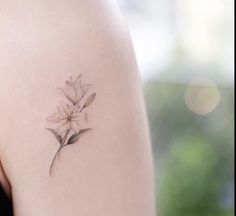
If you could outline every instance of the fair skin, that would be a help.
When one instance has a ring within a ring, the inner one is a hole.
[[[153,173],[151,151],[146,117],[138,72],[128,31],[117,6],[112,0],[67,0],[49,1],[45,0],[17,1],[13,5],[10,1],[0,0],[0,87],[0,111],[1,115],[0,134],[0,181],[6,192],[14,203],[14,216],[95,216],[154,216]],[[88,108],[88,125],[94,129],[82,136],[79,142],[63,149],[60,154],[60,158],[56,160],[51,177],[49,173],[49,167],[53,157],[58,148],[55,138],[44,128],[48,125],[46,119],[54,110],[59,98],[56,87],[61,86],[71,76],[75,77],[81,73],[84,79],[89,82],[96,93],[96,98]]]

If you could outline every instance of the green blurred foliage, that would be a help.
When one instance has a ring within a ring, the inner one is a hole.
[[[234,95],[233,88],[227,87],[219,87],[221,92],[221,102],[213,112],[205,116],[198,115],[191,112],[185,104],[184,99],[184,91],[186,86],[181,84],[161,83],[157,81],[149,81],[145,87],[145,95],[153,144],[155,162],[157,179],[157,198],[158,216],[233,216],[233,210],[234,152]]]

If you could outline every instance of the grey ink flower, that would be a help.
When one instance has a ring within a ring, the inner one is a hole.
[[[79,103],[80,103],[81,99],[83,99],[84,95],[86,94],[88,90],[91,85],[92,84],[82,83],[81,80],[81,75],[80,75],[73,80],[71,76],[69,81],[68,79],[65,83],[65,88],[59,88],[59,90],[61,90],[65,96],[71,103],[75,105]]]
[[[86,109],[94,100],[96,96],[96,92],[89,93],[89,90],[92,84],[82,83],[81,77],[82,78],[81,74],[74,79],[71,76],[70,79],[65,82],[65,88],[58,88],[63,94],[64,100],[61,100],[57,108],[57,111],[47,118],[47,121],[53,124],[53,127],[47,128],[55,137],[59,144],[59,147],[52,161],[50,168],[50,176],[52,173],[53,166],[57,157],[59,157],[61,150],[66,146],[74,144],[78,142],[82,134],[92,129],[90,128],[82,128],[81,122],[85,117],[86,113]]]
[[[59,134],[60,134],[64,132],[69,128],[76,132],[79,130],[79,121],[81,117],[81,112],[79,112],[79,106],[75,105],[71,106],[67,104],[62,104],[64,105],[58,106],[57,112],[48,117],[47,120],[58,124],[58,127],[54,130]]]

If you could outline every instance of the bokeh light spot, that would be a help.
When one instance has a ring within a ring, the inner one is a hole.
[[[215,83],[211,80],[208,78],[203,76],[199,76],[190,81],[187,86],[185,90],[184,99],[187,106],[191,111],[197,114],[202,115],[206,115],[210,113],[215,110],[220,101],[220,97],[221,97],[219,89]]]

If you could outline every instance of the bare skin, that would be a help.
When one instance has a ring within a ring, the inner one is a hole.
[[[46,0],[16,1],[13,5],[11,1],[0,0],[0,112],[1,116],[0,133],[0,180],[6,191],[13,200],[15,216],[112,216],[154,216],[153,173],[151,151],[143,99],[138,72],[128,32],[117,5],[113,1],[87,0],[64,0],[50,1]],[[87,109],[88,115],[88,120],[83,127],[94,128],[82,136],[76,144],[62,149],[53,166],[53,172],[49,176],[49,168],[53,158],[58,149],[58,143],[54,136],[47,129],[47,118],[55,110],[59,95],[55,88],[62,85],[70,76],[75,77],[81,73],[84,79],[93,85],[93,89],[96,93],[96,98]]]

